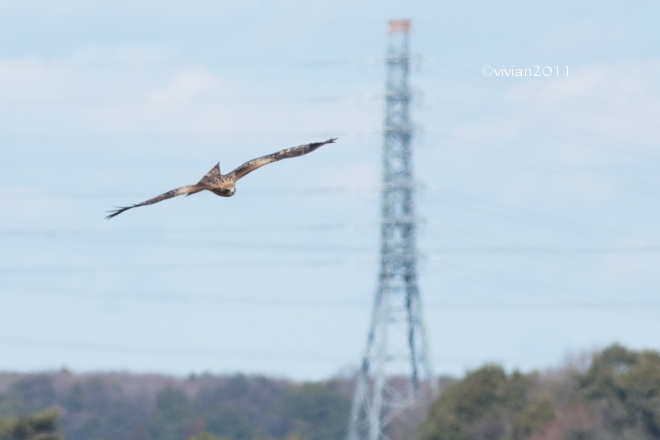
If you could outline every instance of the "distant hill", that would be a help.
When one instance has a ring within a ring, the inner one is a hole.
[[[73,375],[64,371],[56,373],[32,374],[0,374],[0,415],[13,416],[32,413],[55,407],[59,410],[60,418],[59,432],[68,440],[182,440],[194,437],[244,440],[253,439],[306,438],[318,440],[334,440],[344,438],[350,407],[351,381],[332,380],[325,382],[301,384],[283,380],[241,375],[222,377],[208,375],[194,376],[185,379],[156,375],[137,375],[118,373]]]
[[[60,435],[69,440],[344,440],[355,380],[348,378],[335,378],[324,382],[302,383],[256,376],[219,376],[205,375],[180,378],[156,375],[139,375],[116,373],[75,375],[62,371],[55,373],[31,374],[0,374],[0,440],[11,439],[1,432],[11,432],[10,423],[41,425],[48,429],[38,440],[55,439]],[[469,372],[461,379],[443,378],[440,382],[442,392],[427,414],[417,413],[387,428],[391,440],[643,440],[660,439],[660,353],[653,351],[634,351],[614,344],[579,363],[556,369],[529,373],[507,372],[497,365],[487,365]],[[55,435],[54,421],[44,425],[40,420],[52,420],[53,408],[60,414]]]

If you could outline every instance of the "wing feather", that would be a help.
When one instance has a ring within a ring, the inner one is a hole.
[[[308,144],[282,150],[272,154],[251,160],[238,167],[229,174],[235,182],[249,173],[257,169],[270,163],[289,158],[296,157],[307,154],[326,144],[333,143],[335,142],[336,138],[332,138],[326,141]]]
[[[198,185],[189,185],[181,187],[172,190],[153,198],[140,203],[125,207],[117,207],[118,209],[111,211],[107,211],[112,213],[105,217],[108,219],[112,218],[118,215],[127,210],[137,207],[149,205],[157,203],[161,201],[185,194],[190,194],[201,190]]]
[[[221,175],[220,168],[220,164],[219,162],[199,181],[198,185],[207,184],[211,183],[213,180],[219,178]]]

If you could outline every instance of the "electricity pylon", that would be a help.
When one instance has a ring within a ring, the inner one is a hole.
[[[385,430],[389,423],[425,398],[435,394],[436,384],[431,371],[422,316],[422,310],[417,282],[416,219],[414,211],[414,189],[411,142],[413,131],[410,120],[411,91],[409,85],[409,70],[410,62],[409,39],[410,20],[389,22],[389,48],[387,58],[386,110],[384,134],[381,245],[381,262],[378,288],[376,292],[366,349],[358,376],[349,425],[347,440],[376,440],[387,438]]]

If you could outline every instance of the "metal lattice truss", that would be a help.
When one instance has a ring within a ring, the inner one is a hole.
[[[410,57],[408,39],[409,21],[392,21],[390,25],[390,45],[387,60],[387,82],[383,173],[381,244],[381,268],[366,349],[357,381],[348,433],[348,440],[372,440],[387,439],[387,428],[396,419],[403,416],[407,411],[436,393],[436,387],[430,365],[417,280],[416,221],[414,213],[414,190],[411,143],[413,130],[410,121],[411,92],[408,84]]]

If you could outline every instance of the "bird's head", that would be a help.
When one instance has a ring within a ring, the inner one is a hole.
[[[235,193],[235,186],[233,185],[231,186],[229,186],[218,191],[217,194],[224,197],[232,197]]]

